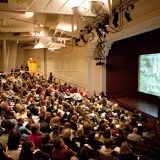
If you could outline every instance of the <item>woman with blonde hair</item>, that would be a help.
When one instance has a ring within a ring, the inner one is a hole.
[[[127,142],[123,142],[121,145],[119,157],[118,156],[119,160],[137,160],[137,158],[132,151]]]

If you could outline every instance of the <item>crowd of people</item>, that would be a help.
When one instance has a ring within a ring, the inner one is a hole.
[[[127,110],[119,109],[118,104],[111,101],[108,98],[103,92],[99,94],[94,93],[92,94],[87,91],[82,92],[77,87],[73,87],[67,83],[61,84],[51,80],[47,81],[44,77],[39,75],[33,76],[28,72],[16,72],[7,75],[3,74],[0,75],[0,160],[68,160],[72,159],[81,160],[103,160],[105,156],[111,156],[118,160],[137,160],[137,156],[132,149],[127,140],[143,142],[142,141],[144,137],[154,140],[157,136],[156,125],[152,123],[145,123],[146,121],[142,115],[136,111],[135,113],[129,114]]]

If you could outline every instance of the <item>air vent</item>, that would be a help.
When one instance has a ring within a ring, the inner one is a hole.
[[[0,0],[0,3],[8,3],[8,0]]]

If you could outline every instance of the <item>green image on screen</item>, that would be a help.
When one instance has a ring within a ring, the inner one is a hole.
[[[160,53],[155,53],[157,54],[152,54],[140,55],[139,58],[139,82],[138,91],[149,94],[157,96],[160,96]]]

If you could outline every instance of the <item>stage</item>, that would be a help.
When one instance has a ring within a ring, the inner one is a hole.
[[[137,110],[141,112],[143,114],[148,117],[157,118],[158,118],[158,111],[159,113],[158,109],[159,109],[157,104],[155,104],[151,102],[146,101],[141,99],[128,97],[122,97],[115,99],[117,103],[121,106],[126,108],[132,111]]]

